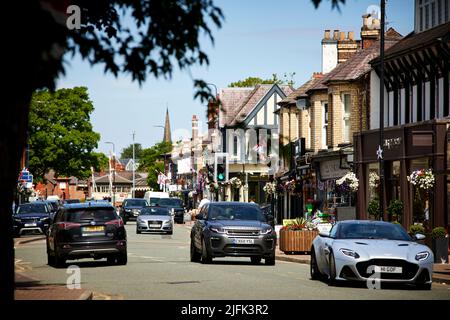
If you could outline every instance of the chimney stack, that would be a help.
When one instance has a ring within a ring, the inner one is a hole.
[[[367,49],[380,39],[380,34],[381,30],[380,25],[380,20],[373,17],[370,14],[366,14],[362,16],[363,18],[363,25],[361,28],[361,48],[363,49]]]
[[[331,30],[325,30],[324,37],[322,41],[322,73],[328,73],[337,66],[338,60],[338,40],[335,36],[340,32],[335,29],[333,38],[331,38]]]

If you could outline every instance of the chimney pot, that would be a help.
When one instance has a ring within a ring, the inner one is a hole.
[[[334,40],[338,40],[339,38],[339,30],[334,30],[334,37],[333,35]]]
[[[345,39],[345,32],[340,32],[340,36],[339,39],[340,41],[344,41]]]
[[[352,41],[354,41],[354,33],[355,32],[351,31],[349,32],[348,33],[348,39]]]
[[[330,30],[325,30],[324,39],[328,39],[326,40],[330,39]]]

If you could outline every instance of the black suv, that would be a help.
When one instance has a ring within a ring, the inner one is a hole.
[[[47,239],[47,252],[48,264],[52,266],[59,267],[64,266],[66,260],[73,259],[92,258],[96,259],[107,258],[108,262],[123,265],[127,264],[127,242],[126,231],[122,219],[116,214],[115,209],[111,204],[104,203],[89,202],[81,204],[69,204],[65,205],[58,210],[48,232]]]
[[[177,223],[184,223],[184,216],[185,210],[182,199],[176,198],[159,198],[154,202],[154,206],[155,205],[167,208],[170,211],[174,213],[174,222]]]
[[[130,220],[136,220],[141,211],[144,207],[148,206],[148,204],[146,200],[141,198],[132,198],[128,199],[125,199],[123,203],[120,208],[119,213],[125,224]]]
[[[196,217],[196,221],[191,230],[191,239],[190,256],[192,262],[210,263],[214,257],[236,256],[243,257],[250,257],[252,263],[258,264],[264,257],[266,265],[275,265],[276,234],[274,229],[268,224],[266,218],[257,204],[234,202],[212,202],[204,205],[199,213]]]

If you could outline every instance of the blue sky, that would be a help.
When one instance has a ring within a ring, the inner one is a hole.
[[[208,82],[216,84],[218,88],[225,87],[231,82],[254,76],[269,78],[275,73],[281,76],[285,73],[295,72],[295,85],[299,86],[307,80],[313,72],[321,71],[321,42],[325,29],[347,31],[355,31],[355,38],[359,39],[362,17],[370,5],[379,4],[378,0],[347,0],[346,6],[341,6],[341,12],[332,9],[328,0],[324,0],[317,11],[309,0],[280,0],[276,1],[256,0],[216,0],[215,2],[223,11],[225,20],[221,29],[212,29],[216,41],[213,47],[206,38],[201,40],[203,48],[208,54],[211,64],[207,67],[194,67],[188,72],[175,72],[171,80],[149,78],[142,87],[123,74],[117,78],[104,74],[102,64],[92,67],[78,57],[71,59],[67,57],[66,75],[58,80],[58,87],[87,86],[95,108],[92,118],[94,130],[102,135],[97,149],[108,154],[112,146],[104,142],[109,141],[114,142],[117,155],[125,147],[132,143],[132,132],[136,131],[136,142],[148,147],[160,141],[163,135],[163,128],[153,126],[164,125],[166,105],[169,109],[173,140],[190,135],[192,114],[196,114],[204,123],[205,115],[205,106],[193,98],[194,90],[191,78],[201,78]],[[387,22],[404,36],[413,30],[414,20],[414,0],[389,0],[387,4]]]

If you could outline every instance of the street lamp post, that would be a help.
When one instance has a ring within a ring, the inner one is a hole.
[[[385,220],[384,190],[384,183],[385,179],[384,174],[383,144],[384,140],[384,91],[385,87],[384,82],[384,55],[385,47],[384,49],[385,39],[385,0],[380,0],[381,2],[380,6],[381,8],[380,43],[380,63],[381,61],[380,71],[380,118],[379,145],[377,153],[379,162],[380,188],[380,194],[379,196],[380,202],[379,206],[380,210],[380,219]]]
[[[166,172],[166,157],[164,154],[164,173],[165,177],[167,177]],[[157,127],[165,129],[165,126],[159,125],[154,125],[154,127]],[[166,179],[164,179],[164,190],[162,191],[166,192]]]
[[[113,175],[112,189],[112,203],[114,207],[115,205],[115,169],[116,161],[115,150],[115,144],[112,142],[104,142],[107,144],[112,144],[113,148],[113,160],[114,158],[112,171]]]

